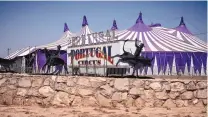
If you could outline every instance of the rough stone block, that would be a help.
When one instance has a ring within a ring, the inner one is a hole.
[[[5,78],[1,79],[0,80],[0,86],[8,80]]]
[[[169,97],[166,92],[165,90],[161,92],[156,92],[155,95],[156,98],[159,99],[165,100],[169,98]]]
[[[17,95],[19,96],[23,96],[24,97],[27,93],[27,89],[23,88],[18,88],[17,91]]]
[[[32,87],[41,87],[43,82],[43,78],[34,78],[32,82]]]
[[[197,89],[195,83],[192,81],[190,82],[186,85],[186,89],[190,91],[196,90]]]
[[[175,91],[184,92],[186,90],[184,84],[180,82],[174,82],[176,83],[172,83],[170,84],[171,88],[171,91]]]
[[[129,92],[129,94],[134,95],[140,95],[144,94],[144,88],[139,88],[133,87],[135,88],[131,88]]]
[[[149,85],[150,87],[151,88],[155,91],[162,91],[162,86],[160,82],[154,82]]]
[[[78,89],[78,94],[82,96],[89,96],[93,95],[93,90],[91,89]]]
[[[21,78],[20,80],[19,78],[18,85],[19,87],[23,87],[26,88],[31,87],[31,79],[29,78]]]
[[[69,106],[71,102],[70,98],[69,97],[68,93],[62,92],[57,92],[54,97],[53,101],[52,102],[53,105],[58,106]]]
[[[163,105],[163,107],[170,108],[175,108],[176,106],[176,104],[170,99],[168,99],[168,101],[167,99]]]
[[[95,97],[98,102],[99,106],[104,107],[112,107],[112,105],[111,100],[105,97],[99,93],[97,93],[96,96],[97,97]]]
[[[181,95],[181,99],[192,99],[194,96],[192,91],[187,91],[182,94]]]
[[[120,91],[128,91],[129,89],[129,79],[125,78],[123,79],[116,79],[114,83],[114,88]]]
[[[203,82],[199,82],[196,84],[196,88],[199,89],[203,89],[207,88],[207,82],[205,81]]]
[[[207,89],[202,89],[204,90],[198,90],[196,94],[196,97],[199,98],[206,99],[207,97]]]
[[[135,101],[135,106],[139,109],[143,109],[141,108],[145,107],[145,101],[143,99],[139,98],[138,97]]]
[[[53,95],[54,95],[55,91],[49,86],[43,86],[45,87],[41,87],[39,90],[39,93],[45,97],[49,97]]]

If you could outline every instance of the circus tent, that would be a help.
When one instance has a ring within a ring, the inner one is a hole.
[[[6,59],[11,58],[9,59],[14,58],[18,56],[24,56],[29,54],[37,50],[45,48],[54,50],[55,49],[56,49],[58,45],[61,45],[61,50],[66,50],[68,45],[70,45],[72,41],[71,39],[73,39],[70,37],[78,37],[75,41],[75,45],[86,44],[101,42],[107,41],[106,40],[105,38],[101,38],[96,35],[93,35],[94,32],[89,28],[88,22],[86,16],[84,16],[83,19],[82,27],[80,32],[76,33],[76,34],[71,32],[68,27],[67,23],[64,24],[64,32],[60,39],[59,39],[56,41],[51,43],[38,46],[32,47],[28,47],[20,49],[12,53],[8,56],[7,55]],[[117,26],[115,19],[113,22],[113,26],[112,26],[111,30],[116,30],[118,29]],[[82,37],[83,37],[84,35],[85,39],[79,38]],[[91,34],[89,39],[88,34]],[[96,36],[98,38],[92,38]]]
[[[185,24],[183,16],[179,25],[175,28],[168,28],[162,27],[160,23],[155,24],[147,25],[143,22],[142,17],[142,13],[140,12],[139,16],[135,24],[131,27],[125,30],[118,30],[117,24],[115,19],[113,22],[113,24],[110,30],[114,30],[116,34],[116,38],[118,35],[118,40],[123,40],[127,39],[132,40],[138,40],[145,45],[143,50],[142,55],[150,58],[154,58],[153,65],[151,68],[146,68],[140,72],[143,74],[180,74],[178,73],[187,74],[202,74],[200,75],[206,74],[207,60],[207,44],[192,34],[188,29]],[[85,45],[97,43],[101,42],[105,42],[108,40],[104,37],[100,37],[98,33],[92,31],[89,26],[86,16],[84,15],[81,30],[77,33],[71,33],[66,23],[64,25],[64,32],[60,39],[54,42],[47,44],[34,47],[28,47],[18,50],[5,58],[14,58],[17,56],[25,56],[37,50],[37,56],[36,56],[38,63],[39,68],[42,68],[46,60],[45,55],[39,50],[45,48],[52,50],[56,50],[58,45],[61,45],[61,57],[66,61],[67,59],[65,49],[66,51],[67,47],[73,43],[76,45]]]
[[[41,49],[46,48],[50,50],[57,50],[57,46],[61,45],[59,46],[61,46],[60,57],[61,58],[66,62],[67,62],[67,54],[66,50],[68,46],[71,42],[70,40],[72,36],[76,35],[71,32],[70,31],[66,23],[64,25],[64,33],[62,37],[58,40],[52,43],[51,43],[44,45],[38,46],[36,47],[37,51],[37,64],[38,70],[42,70],[41,69],[44,65],[46,62],[45,52],[44,54],[41,50]]]
[[[84,45],[96,43],[101,42],[105,42],[106,40],[106,38],[104,37],[100,37],[99,38],[98,33],[93,32],[89,27],[89,26],[86,16],[83,16],[83,21],[81,31],[76,34],[77,37],[73,40],[74,45]]]
[[[66,50],[67,47],[70,42],[70,37],[72,37],[76,35],[70,31],[66,22],[64,25],[64,33],[60,39],[56,41],[45,45],[44,45],[39,46],[35,47],[41,49],[46,47],[48,49],[56,49],[59,44],[61,46],[61,50]]]
[[[66,50],[67,46],[69,42],[70,37],[72,37],[74,35],[69,29],[66,23],[64,25],[64,32],[60,39],[59,39],[56,41],[48,44],[32,47],[28,47],[20,49],[12,53],[8,56],[7,55],[6,59],[11,58],[11,59],[16,57],[19,56],[24,56],[29,54],[37,50],[45,48],[50,49],[57,49],[57,46],[60,45],[61,45],[62,49],[61,47],[61,50]]]
[[[207,57],[206,48],[206,43],[199,40],[198,38],[191,34],[191,32],[185,27],[185,23],[183,22],[183,18],[180,20],[182,20],[179,26],[173,29],[169,29],[165,28],[160,25],[156,26],[146,26],[142,19],[142,15],[141,11],[140,14],[134,25],[128,29],[117,32],[116,37],[117,35],[119,40],[129,39],[130,40],[138,40],[145,45],[142,55],[151,58],[155,58],[154,62],[153,60],[153,65],[151,69],[146,68],[143,71],[144,74],[164,74],[168,73],[170,74],[174,74],[174,70],[176,74],[182,73],[180,74],[188,74],[184,72],[186,72],[194,74],[198,73],[201,74],[201,70],[203,64],[204,71],[204,75],[206,71],[206,59],[207,61],[206,55]],[[193,68],[194,72],[191,71]]]

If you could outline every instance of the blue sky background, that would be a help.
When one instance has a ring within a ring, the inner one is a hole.
[[[141,1],[124,1],[120,2],[116,1],[94,2],[83,2],[79,1],[75,2],[70,1],[58,2],[31,2],[0,2],[0,57],[5,57],[7,54],[7,48],[11,48],[11,53],[18,49],[29,46],[35,46],[49,43],[59,39],[63,33],[63,28],[65,21],[68,25],[70,30],[75,33],[80,31],[82,22],[83,15],[86,15],[87,17],[90,29],[96,32],[101,31],[105,31],[110,28],[111,28],[113,19],[116,19],[119,30],[126,29],[134,25],[140,11],[143,13],[143,20],[145,24],[157,23],[161,23],[163,27],[172,28],[177,27],[180,21],[180,17],[183,16],[187,27],[194,34],[204,33],[206,34],[197,35],[201,40],[207,41],[207,2],[202,2],[193,1],[189,2],[181,1],[173,2],[175,1],[154,1],[156,2],[148,1],[143,2]]]

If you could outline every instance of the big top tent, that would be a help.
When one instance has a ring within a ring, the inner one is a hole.
[[[151,69],[146,68],[143,71],[144,74],[199,74],[206,74],[206,63],[207,57],[206,59],[207,54],[206,50],[207,50],[206,46],[207,46],[205,42],[200,41],[199,39],[192,35],[190,31],[186,28],[182,18],[181,24],[177,27],[173,29],[169,29],[161,27],[160,25],[158,26],[148,26],[143,22],[142,17],[142,13],[140,12],[139,16],[134,25],[128,29],[116,32],[116,37],[117,35],[119,40],[123,40],[127,39],[132,40],[138,40],[145,45],[142,55],[150,58],[154,58],[153,65]],[[203,70],[203,73],[201,73],[201,70]]]
[[[114,40],[127,40],[125,39],[133,40],[137,40],[144,44],[145,46],[141,55],[150,58],[154,58],[154,61],[152,61],[152,67],[143,69],[140,73],[153,75],[164,74],[168,75],[172,74],[201,75],[206,75],[207,59],[207,43],[202,41],[190,32],[185,24],[183,17],[182,17],[179,25],[175,28],[166,28],[161,26],[161,24],[156,24],[146,25],[143,21],[142,17],[142,13],[140,12],[139,16],[134,25],[127,29],[123,30],[118,30],[117,24],[115,19],[113,22],[113,24],[110,30],[115,32],[115,36],[119,38]],[[34,47],[28,47],[18,50],[5,58],[14,58],[17,56],[25,56],[37,50],[36,58],[38,64],[38,68],[42,68],[45,63],[46,59],[44,54],[39,50],[45,48],[52,50],[56,50],[58,45],[61,45],[61,56],[66,62],[67,58],[66,49],[73,44],[76,46],[96,44],[96,43],[105,42],[108,40],[105,36],[102,37],[98,36],[100,32],[98,33],[92,31],[89,26],[86,16],[84,15],[81,30],[77,33],[71,33],[66,23],[64,25],[64,33],[60,39],[52,43],[47,44]]]
[[[81,31],[76,34],[77,37],[74,39],[72,43],[75,45],[84,45],[96,43],[101,42],[105,42],[106,40],[106,39],[104,36],[103,38],[98,36],[98,33],[94,33],[89,27],[89,26],[86,16],[83,16],[83,21]]]

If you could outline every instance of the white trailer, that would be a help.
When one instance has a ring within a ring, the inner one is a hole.
[[[73,73],[72,72],[72,68],[76,68],[77,71],[79,69],[81,74],[92,74],[101,75],[118,74],[122,75],[126,74],[130,74],[130,67],[128,64],[122,63],[120,62],[118,66],[116,68],[116,64],[119,59],[118,57],[112,58],[111,57],[117,54],[123,54],[123,49],[124,41],[122,40],[118,40],[114,41],[89,45],[73,46],[69,46],[67,49],[67,64],[69,67],[69,72]],[[133,54],[134,54],[136,48],[135,47],[135,40],[130,40],[125,43],[124,49],[129,52]]]

